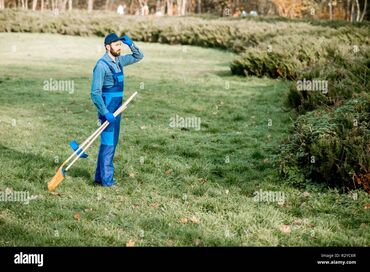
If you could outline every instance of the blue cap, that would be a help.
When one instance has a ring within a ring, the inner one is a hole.
[[[105,37],[104,43],[105,45],[112,44],[110,43],[115,42],[119,40],[119,37],[114,33],[110,33]]]

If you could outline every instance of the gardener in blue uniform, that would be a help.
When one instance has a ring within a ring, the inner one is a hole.
[[[124,98],[124,67],[139,61],[144,57],[140,50],[127,35],[120,38],[115,33],[110,33],[105,38],[104,43],[106,51],[103,57],[98,60],[94,68],[91,92],[91,97],[93,102],[97,108],[98,112],[98,117],[102,125],[107,119],[110,124],[102,133],[101,138],[101,143],[99,151],[95,176],[95,182],[104,186],[110,186],[115,185],[113,160],[119,136],[121,115],[114,117],[113,113],[121,106]],[[131,49],[132,54],[120,56],[122,43],[126,44]]]

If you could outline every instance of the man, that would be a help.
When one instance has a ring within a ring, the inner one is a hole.
[[[127,35],[120,38],[115,33],[110,33],[105,38],[104,43],[106,51],[102,58],[98,60],[94,68],[91,92],[91,97],[93,102],[97,108],[98,112],[98,116],[101,124],[108,120],[109,126],[102,132],[101,139],[101,143],[99,151],[95,176],[95,182],[103,186],[111,186],[117,184],[113,178],[114,174],[114,169],[113,160],[117,143],[119,138],[121,115],[114,117],[113,113],[122,105],[122,101],[124,97],[124,67],[139,61],[144,57],[140,50]],[[132,54],[120,56],[122,43],[126,44],[131,49]]]

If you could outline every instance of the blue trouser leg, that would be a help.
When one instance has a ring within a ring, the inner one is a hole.
[[[102,158],[101,153],[102,155],[101,144],[100,146],[98,156],[97,164],[96,168],[95,177],[95,182],[102,184],[101,183],[101,179],[102,181],[101,175],[100,164],[102,163],[100,163],[102,159],[101,156]]]
[[[113,160],[115,152],[116,146],[118,142],[120,130],[120,126],[121,114],[116,119],[115,123],[109,125],[103,132],[101,138],[101,143],[99,151],[95,177],[95,181],[100,183],[100,182],[104,185],[108,185],[113,182],[114,170]],[[101,120],[102,124],[105,120]]]

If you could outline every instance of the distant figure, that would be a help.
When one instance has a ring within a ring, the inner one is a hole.
[[[253,16],[258,16],[258,15],[257,11],[254,10],[250,12],[250,15]]]
[[[241,14],[242,17],[246,17],[248,15],[246,11],[244,9]]]
[[[119,5],[117,9],[117,13],[120,15],[124,15],[124,7],[125,6]]]
[[[163,15],[161,11],[160,10],[156,12],[155,15],[156,16],[158,16],[159,17]]]

